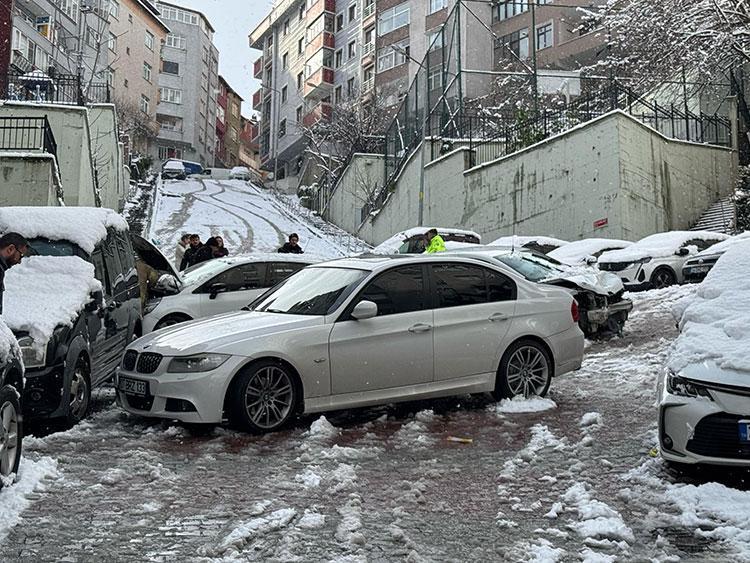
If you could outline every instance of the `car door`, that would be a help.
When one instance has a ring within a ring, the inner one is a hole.
[[[128,330],[130,326],[130,316],[131,310],[129,304],[130,297],[127,282],[128,273],[120,262],[114,230],[110,230],[107,238],[102,245],[103,254],[110,283],[110,296],[105,301],[105,315],[108,338],[108,355],[106,372],[95,375],[95,381],[100,375],[103,380],[110,375],[117,366],[128,343]]]
[[[395,267],[378,275],[368,283],[334,325],[330,337],[330,359],[332,395],[372,391],[433,382],[434,367],[433,358],[433,313],[429,306],[425,266],[412,264]],[[355,305],[364,299],[378,304],[378,315],[373,318],[359,321],[351,318],[350,313]]]
[[[91,256],[92,261],[95,268],[95,275],[102,285],[102,302],[98,310],[87,314],[86,320],[89,336],[89,343],[92,362],[92,378],[93,382],[101,381],[109,375],[111,360],[119,338],[115,325],[112,311],[108,310],[108,305],[112,300],[111,278],[107,266],[102,246],[98,245]]]
[[[204,317],[240,310],[254,300],[264,289],[266,265],[265,263],[247,263],[231,267],[202,285],[196,292],[200,295],[200,315]],[[219,283],[224,288],[216,293],[215,288]]]
[[[516,285],[508,276],[484,266],[459,263],[443,263],[429,266],[435,301],[434,318],[435,380],[441,381],[496,372],[502,349],[507,346],[506,340],[515,312]]]

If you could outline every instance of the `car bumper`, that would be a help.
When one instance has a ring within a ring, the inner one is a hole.
[[[627,291],[638,291],[651,288],[650,281],[644,268],[643,264],[636,264],[621,271],[613,271],[609,273],[619,276]]]
[[[118,369],[115,376],[115,383],[118,404],[129,413],[142,416],[177,420],[187,423],[219,423],[223,422],[224,399],[230,381],[246,360],[240,357],[232,357],[217,369],[209,372],[185,374],[179,373],[166,373],[166,366],[155,374],[149,375]],[[140,396],[123,392],[123,378],[146,383],[146,396]]]
[[[619,301],[600,308],[588,310],[586,314],[590,323],[600,325],[606,324],[608,319],[612,316],[626,314],[625,319],[633,308],[633,302],[628,299],[623,299]]]
[[[689,266],[684,268],[683,268],[682,272],[684,281],[687,283],[699,283],[703,281],[711,270],[712,266]]]
[[[582,363],[585,343],[583,334],[578,326],[574,325],[573,327],[553,337],[551,345],[555,360],[555,375],[557,376],[580,369]]]
[[[62,405],[62,393],[64,378],[64,365],[61,363],[55,366],[38,369],[28,369],[25,374],[26,382],[23,396],[24,416],[30,419],[39,418],[53,418],[66,415],[66,410]]]

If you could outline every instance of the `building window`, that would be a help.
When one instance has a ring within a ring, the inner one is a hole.
[[[410,9],[408,4],[406,2],[383,11],[378,18],[378,29],[379,35],[384,35],[396,29],[409,25],[410,21]]]
[[[529,55],[529,33],[527,28],[525,28],[501,37],[498,41],[498,47],[509,50],[512,53],[518,58],[523,59],[527,59]]]
[[[348,18],[350,23],[356,19],[357,13],[357,8],[356,4],[353,4],[349,6],[348,11]]]
[[[240,107],[238,103],[234,102],[232,102],[231,108],[231,112],[234,117],[239,119],[240,117]]]
[[[144,61],[143,66],[143,77],[146,81],[151,82],[152,76],[152,66]]]
[[[353,59],[356,55],[356,41],[351,41],[348,45],[348,59]]]
[[[182,149],[176,147],[160,146],[158,148],[158,154],[159,160],[176,159],[182,159],[183,155]]]
[[[284,103],[287,101],[288,97],[288,88],[286,85],[282,87],[281,92],[281,102]]]
[[[304,3],[301,6],[300,5],[298,17],[299,21],[303,21],[305,19],[306,7]]]
[[[198,14],[179,9],[174,7],[162,5],[160,3],[159,8],[162,19],[176,21],[192,25],[199,25],[202,23],[199,18]]]
[[[428,88],[430,92],[441,89],[442,87],[442,66],[437,66],[430,68],[428,75]]]
[[[334,64],[335,68],[340,68],[343,62],[343,51],[340,49],[335,52],[334,60]]]
[[[298,106],[296,109],[296,120],[298,125],[301,125],[303,121],[303,106]]]
[[[335,89],[334,96],[335,103],[341,103],[343,100],[343,91],[342,86],[338,85]]]
[[[546,48],[552,47],[554,39],[553,36],[553,23],[549,21],[549,23],[538,26],[536,32],[536,44],[538,51]]]
[[[408,39],[390,46],[383,47],[379,52],[377,64],[378,72],[382,72],[406,63],[410,48],[409,45],[409,41]]]
[[[444,45],[444,36],[443,29],[442,27],[437,30],[432,32],[428,32],[427,37],[427,46],[430,51],[441,49]]]
[[[87,44],[93,48],[98,49],[101,44],[101,34],[97,31],[90,27],[87,27]]]
[[[79,0],[58,0],[60,10],[70,18],[77,22],[78,20]]]
[[[345,22],[344,17],[344,13],[341,13],[336,16],[336,30],[337,32],[343,30]]]
[[[109,3],[109,15],[116,19],[119,19],[119,12],[120,8],[119,1],[117,0],[110,0]]]
[[[164,87],[160,89],[160,98],[161,102],[171,103],[176,104],[182,104],[182,90]]]
[[[432,14],[441,10],[446,7],[446,0],[430,0],[429,9],[429,14]]]
[[[148,114],[150,113],[150,101],[148,97],[142,94],[141,97],[140,105],[140,109],[143,113]]]
[[[279,138],[285,137],[286,133],[287,125],[287,121],[288,120],[284,119],[280,121],[278,133]]]
[[[153,51],[154,50],[155,38],[153,34],[147,31],[146,30],[145,35],[144,44],[148,49]]]
[[[231,126],[230,131],[230,138],[233,142],[237,142],[238,140],[238,131],[236,127],[235,126]]]
[[[355,79],[356,78],[349,78],[347,82],[347,96],[351,98],[355,95],[356,86]]]
[[[117,48],[117,36],[114,34],[110,32],[109,34],[108,47],[110,51],[116,52]]]
[[[302,90],[304,83],[304,74],[305,73],[301,72],[297,74],[297,88],[298,90]]]
[[[179,63],[171,61],[163,60],[162,63],[162,72],[166,74],[179,75]]]
[[[288,52],[282,55],[282,68],[284,69],[288,68]]]
[[[283,28],[283,35],[285,36],[289,33],[290,23],[289,19],[288,19],[284,21]]]
[[[166,43],[165,41],[166,46],[171,47],[182,50],[186,49],[186,39],[180,35],[172,34],[168,34],[166,38]]]
[[[298,55],[302,55],[304,51],[304,38],[300,38],[298,41],[298,50],[297,48]]]

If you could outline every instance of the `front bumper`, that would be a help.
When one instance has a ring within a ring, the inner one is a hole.
[[[56,365],[39,369],[28,369],[25,374],[26,382],[23,397],[23,404],[24,416],[29,419],[40,418],[53,418],[67,414],[62,405],[63,401],[64,365],[61,363]]]
[[[648,289],[650,289],[651,284],[644,267],[644,264],[640,263],[636,263],[625,269],[618,271],[609,272],[620,277],[623,284],[628,291],[638,291]]]

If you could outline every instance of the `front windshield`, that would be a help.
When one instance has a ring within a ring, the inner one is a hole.
[[[225,270],[227,268],[227,264],[222,260],[210,260],[190,267],[182,272],[180,275],[182,281],[186,286],[199,284],[206,281]]]
[[[69,241],[55,241],[43,238],[35,238],[28,240],[28,245],[31,251],[28,253],[31,255],[52,256],[56,257],[65,256],[77,256],[86,259],[86,255],[81,248]]]
[[[538,282],[548,279],[557,275],[560,271],[547,264],[540,259],[530,254],[515,253],[511,254],[499,255],[494,258],[513,269],[529,281]]]
[[[263,299],[255,303],[253,309],[257,311],[277,313],[304,315],[326,315],[343,301],[367,275],[367,271],[345,268],[333,268],[307,267],[289,278]]]

